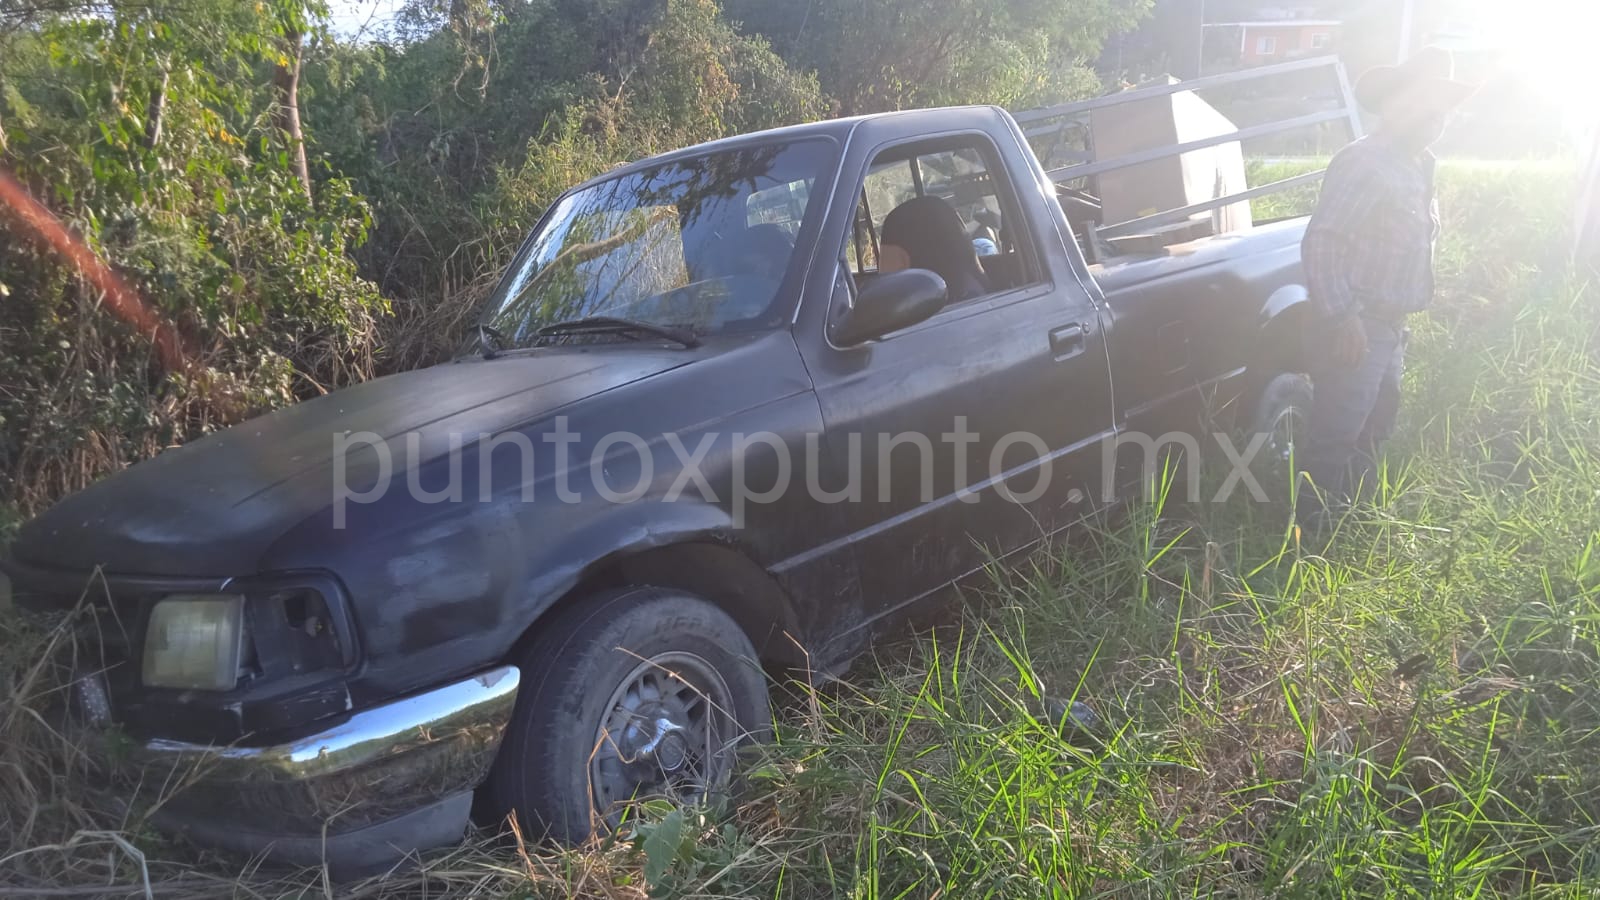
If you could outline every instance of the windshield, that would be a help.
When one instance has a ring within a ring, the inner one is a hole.
[[[690,158],[605,181],[565,196],[526,244],[490,300],[484,321],[514,346],[533,342],[539,329],[554,323],[601,316],[635,320],[704,334],[769,326],[786,311],[777,307],[779,287],[792,262],[794,244],[830,146],[826,140],[811,140],[746,148]]]

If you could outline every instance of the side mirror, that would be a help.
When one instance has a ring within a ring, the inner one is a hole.
[[[850,347],[924,321],[941,311],[946,306],[948,289],[943,279],[936,273],[923,269],[910,269],[879,277],[857,297],[854,305],[837,321],[832,330],[833,342],[842,347]]]

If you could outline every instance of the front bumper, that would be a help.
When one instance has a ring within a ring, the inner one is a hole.
[[[354,713],[341,724],[289,742],[265,746],[210,746],[162,740],[148,742],[125,754],[128,763],[139,766],[145,784],[163,784],[166,796],[151,818],[158,827],[187,834],[195,842],[299,865],[329,864],[336,877],[351,877],[385,867],[412,851],[459,841],[468,821],[472,792],[486,776],[512,712],[520,671],[507,665],[427,692]]]

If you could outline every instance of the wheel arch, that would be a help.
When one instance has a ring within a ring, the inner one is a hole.
[[[542,624],[598,590],[629,585],[644,585],[681,590],[699,596],[728,614],[745,632],[763,662],[796,667],[806,662],[798,640],[802,638],[790,595],[758,561],[754,550],[738,540],[731,528],[639,529],[598,544],[605,549],[592,553],[598,542],[590,538],[581,542],[592,551],[583,554],[591,562],[542,579],[537,595],[554,599],[538,604],[535,613],[523,626],[508,652],[514,656],[527,646]]]
[[[1278,374],[1307,372],[1305,330],[1311,311],[1308,292],[1304,284],[1292,283],[1278,288],[1265,301],[1258,315],[1253,349],[1247,362],[1247,409],[1253,409],[1265,389]]]

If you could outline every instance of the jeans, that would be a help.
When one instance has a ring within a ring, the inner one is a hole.
[[[1399,322],[1361,316],[1367,339],[1366,355],[1356,367],[1343,366],[1332,360],[1326,340],[1310,348],[1314,397],[1305,435],[1302,467],[1325,498],[1347,498],[1351,489],[1370,485],[1380,447],[1393,433],[1399,413],[1405,346],[1410,333]]]

